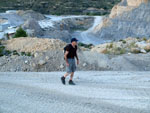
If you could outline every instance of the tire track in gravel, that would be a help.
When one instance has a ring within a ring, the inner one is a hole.
[[[45,75],[39,73],[38,78],[35,76],[22,75],[22,73],[19,75],[21,76],[11,75],[0,76],[0,102],[1,100],[0,107],[0,111],[3,111],[5,113],[149,113],[149,106],[150,98],[149,93],[150,95],[150,89],[146,87],[148,87],[149,83],[141,82],[140,81],[138,85],[133,79],[133,84],[127,81],[126,84],[119,82],[114,83],[113,80],[108,81],[105,83],[101,82],[101,78],[94,83],[95,79],[91,81],[90,79],[86,81],[86,77],[81,78],[77,81],[78,85],[74,86],[70,86],[68,85],[64,86],[60,84],[60,80],[52,73],[48,73]],[[53,80],[48,81],[46,78],[50,79],[53,78]],[[106,80],[108,76],[107,76],[102,79]],[[82,76],[83,72],[79,72]],[[141,78],[141,76],[137,76],[137,78]],[[99,71],[94,73],[100,73]],[[132,78],[131,76],[127,79]],[[116,78],[114,81],[118,80]],[[92,74],[87,75],[91,76]],[[141,107],[139,106],[144,105]]]

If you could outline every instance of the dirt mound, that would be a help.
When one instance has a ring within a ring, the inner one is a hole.
[[[17,50],[19,52],[33,52],[31,53],[38,52],[44,52],[48,50],[63,49],[63,48],[66,44],[66,43],[60,40],[56,39],[51,39],[43,38],[45,39],[36,38],[32,38],[30,37],[26,38],[20,37],[22,38],[17,38],[9,40],[3,42],[8,50]]]

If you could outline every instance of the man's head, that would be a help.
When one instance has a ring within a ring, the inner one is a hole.
[[[79,41],[75,38],[73,38],[72,37],[71,42],[75,47],[77,45],[77,41]]]

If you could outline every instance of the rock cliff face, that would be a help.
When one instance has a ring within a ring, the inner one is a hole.
[[[95,29],[95,32],[97,36],[98,37],[105,40],[116,40],[123,39],[129,37],[141,37],[139,38],[145,37],[149,38],[150,34],[150,30],[149,32],[150,26],[150,1],[148,0],[122,0],[122,2],[115,6],[113,8],[110,15],[109,16],[104,18],[102,23],[98,25]]]
[[[127,0],[128,7],[129,6],[133,6],[137,7],[138,6],[142,4],[140,3],[146,3],[150,0]]]
[[[148,0],[121,0],[123,1],[119,4],[114,6],[109,17],[112,18],[113,18],[120,15],[125,12],[133,10],[133,9],[139,7],[142,3],[146,3],[144,4],[148,3]]]

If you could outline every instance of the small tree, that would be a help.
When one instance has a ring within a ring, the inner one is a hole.
[[[26,31],[25,31],[20,27],[21,28],[17,29],[16,34],[15,32],[14,38],[23,37],[27,37],[27,35]]]

